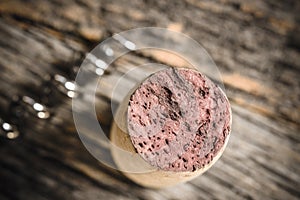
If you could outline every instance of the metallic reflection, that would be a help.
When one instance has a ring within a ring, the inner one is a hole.
[[[9,123],[0,118],[0,136],[5,138],[8,139],[15,139],[19,137],[20,135],[20,133],[15,125]]]
[[[55,75],[54,76],[54,83],[60,92],[61,92],[71,98],[73,98],[77,97],[77,95],[76,91],[77,87],[74,81],[71,81],[64,77],[64,76],[57,74]]]
[[[36,116],[41,119],[46,119],[50,117],[50,113],[45,105],[43,105],[37,102],[33,99],[32,98],[27,96],[23,96],[22,99],[22,101],[26,104],[31,107],[31,111],[34,113],[35,113]]]
[[[125,47],[129,50],[132,51],[136,50],[136,44],[129,40],[128,40],[119,34],[116,34],[111,37],[119,42]]]

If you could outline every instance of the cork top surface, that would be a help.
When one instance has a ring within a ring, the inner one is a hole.
[[[194,171],[203,167],[211,162],[214,157],[219,153],[230,131],[230,123],[231,115],[229,102],[220,88],[205,76],[194,70],[182,68],[169,68],[155,73],[146,79],[135,91],[131,96],[128,107],[128,130],[132,143],[136,150],[146,162],[160,169],[168,171]]]

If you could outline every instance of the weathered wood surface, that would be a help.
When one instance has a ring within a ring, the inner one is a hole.
[[[0,1],[0,92],[1,116],[10,112],[8,105],[14,95],[26,95],[38,97],[43,79],[46,74],[60,73],[69,76],[68,70],[80,61],[78,54],[88,51],[98,43],[114,33],[136,27],[153,26],[165,27],[185,33],[202,43],[220,68],[233,112],[233,129],[229,144],[223,156],[212,169],[202,176],[186,184],[163,190],[153,190],[140,187],[131,182],[118,172],[102,165],[85,150],[76,133],[72,118],[70,98],[63,98],[53,106],[55,117],[45,121],[35,118],[28,118],[22,130],[25,135],[21,140],[15,141],[0,140],[0,199],[298,199],[300,195],[299,189],[300,181],[300,124],[300,62],[299,21],[296,17],[299,12],[299,3],[295,1],[238,1],[234,0],[202,1],[187,0],[181,1],[127,1],[123,0],[109,1],[78,0],[54,1]],[[182,64],[174,57],[166,58],[156,51],[148,51],[129,54],[115,63],[111,72],[103,77],[108,86],[121,76],[125,68],[149,62],[158,62],[168,64]],[[109,95],[112,88],[107,87],[107,91],[98,91],[97,107],[100,121],[108,130],[111,122]]]

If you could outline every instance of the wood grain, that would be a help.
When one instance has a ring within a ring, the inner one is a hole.
[[[208,51],[220,69],[233,112],[233,127],[229,143],[222,157],[207,173],[188,183],[179,185],[173,188],[158,190],[143,188],[133,183],[120,173],[103,165],[93,158],[80,142],[73,123],[70,99],[59,94],[58,99],[51,109],[55,115],[49,120],[42,120],[35,117],[27,117],[22,128],[23,138],[16,141],[0,140],[0,199],[192,199],[299,199],[300,170],[300,124],[300,70],[299,21],[299,1],[242,1],[232,0],[198,1],[191,0],[177,1],[134,1],[118,0],[114,1],[100,0],[32,1],[5,0],[0,2],[0,116],[8,116],[11,111],[9,105],[14,95],[25,95],[40,98],[41,88],[47,74],[61,74],[73,79],[70,69],[81,62],[81,54],[90,50],[101,41],[115,33],[136,27],[157,26],[181,31],[201,43]],[[104,126],[105,130],[109,132],[112,116],[110,112],[111,103],[118,104],[119,98],[111,99],[112,84],[127,70],[135,66],[151,62],[184,65],[176,56],[167,59],[155,51],[133,52],[117,60],[102,78],[108,86],[106,90],[97,91],[97,105],[98,119]],[[136,81],[133,75],[126,80],[129,84]]]

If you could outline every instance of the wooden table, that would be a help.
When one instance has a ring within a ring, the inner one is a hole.
[[[73,80],[70,69],[82,61],[80,55],[90,50],[100,42],[115,33],[132,28],[150,26],[163,27],[185,33],[201,43],[208,51],[220,69],[233,112],[233,121],[232,134],[227,149],[215,166],[202,176],[188,183],[179,185],[173,188],[158,190],[143,188],[133,183],[118,172],[100,163],[87,152],[78,137],[72,118],[71,100],[63,95],[55,101],[50,109],[54,113],[48,121],[24,115],[24,122],[21,128],[24,137],[15,141],[0,140],[0,199],[196,199],[298,199],[300,195],[299,189],[300,181],[300,132],[300,58],[299,19],[296,18],[299,12],[299,1],[243,1],[233,0],[199,1],[190,0],[178,1],[149,1],[103,0],[29,1],[5,0],[0,2],[0,92],[0,116],[8,116],[12,111],[9,106],[14,96],[25,95],[40,99],[46,74],[61,74]],[[114,82],[128,68],[145,63],[154,62],[172,65],[186,65],[183,61],[173,56],[166,57],[160,52],[150,50],[143,52],[134,52],[121,59],[117,60],[104,76],[107,83]],[[109,83],[107,91],[98,91],[97,96],[98,119],[108,132],[112,119],[110,103],[117,103],[109,95]]]

